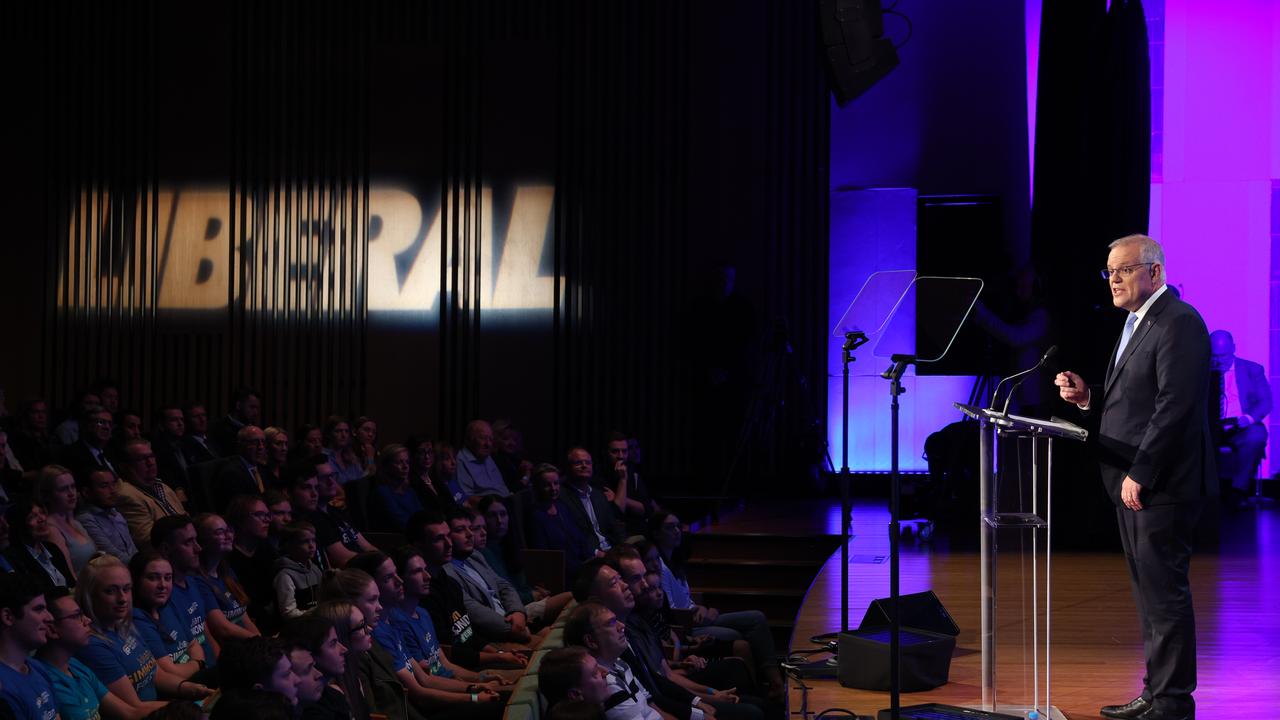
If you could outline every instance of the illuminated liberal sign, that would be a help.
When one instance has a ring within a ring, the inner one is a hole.
[[[227,308],[233,272],[243,279],[238,285],[265,288],[270,297],[300,299],[292,304],[319,309],[342,294],[340,286],[355,266],[361,248],[351,240],[351,212],[356,196],[320,193],[300,203],[286,203],[277,196],[234,198],[245,228],[244,241],[231,248],[232,196],[228,190],[195,187],[162,189],[155,198],[159,242],[135,244],[129,253],[113,258],[101,257],[113,244],[102,239],[111,218],[96,212],[85,194],[73,215],[58,295],[60,306],[83,308],[109,304],[132,278],[149,277],[155,267],[157,306],[164,310],[214,310]],[[555,306],[555,277],[541,272],[549,238],[554,187],[530,183],[513,187],[503,207],[494,207],[492,188],[486,187],[466,200],[450,198],[428,215],[420,198],[400,186],[372,186],[368,194],[367,301],[370,312],[432,323],[439,298],[442,262],[443,206],[458,210],[471,235],[479,230],[479,307],[485,311],[545,311]],[[505,233],[498,243],[494,226],[505,219]],[[99,278],[84,276],[101,268]]]

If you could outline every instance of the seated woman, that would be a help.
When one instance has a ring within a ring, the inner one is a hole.
[[[131,559],[129,568],[133,584],[134,605],[132,615],[134,626],[158,663],[158,669],[181,680],[213,685],[211,674],[201,672],[205,670],[206,660],[201,643],[193,641],[188,628],[170,601],[173,584],[173,571],[170,562],[154,550],[142,550]]]
[[[457,480],[457,452],[452,444],[444,440],[439,440],[434,443],[435,467],[433,477],[436,487],[453,498],[453,504],[459,504],[465,501],[467,497]]]
[[[343,416],[333,415],[326,420],[323,430],[325,453],[337,473],[338,485],[344,485],[365,476],[365,468],[357,454],[352,439],[352,432],[350,423]]]
[[[159,691],[172,698],[202,699],[212,692],[208,687],[181,678],[160,669],[156,658],[133,624],[132,581],[128,568],[115,556],[105,555],[92,559],[87,565],[76,595],[78,603],[90,621],[91,636],[87,645],[76,654],[77,659],[89,667],[110,692],[130,706],[138,707],[144,702],[157,700]]]
[[[534,501],[529,517],[528,539],[530,548],[564,551],[566,582],[565,587],[572,587],[580,565],[596,555],[596,545],[585,537],[575,522],[568,507],[560,499],[560,482],[559,471],[554,465],[543,463],[534,467],[531,473]]]
[[[51,532],[49,539],[65,552],[73,573],[78,573],[98,549],[85,528],[75,517],[79,496],[78,488],[70,470],[60,465],[49,465],[42,468],[37,485],[37,497],[48,513],[48,523],[57,532]]]
[[[300,686],[300,716],[302,720],[349,720],[356,717],[367,717],[368,711],[363,706],[359,716],[353,709],[352,697],[357,703],[363,703],[363,696],[357,681],[350,687],[346,685],[348,648],[339,641],[334,622],[314,612],[286,622],[280,636],[290,647],[290,657],[294,660],[295,673],[301,668],[305,672],[309,669],[319,673],[320,690],[318,699],[308,699]]]
[[[442,513],[450,506],[456,504],[454,492],[461,490],[455,486],[453,487],[432,477],[433,469],[435,465],[435,450],[432,440],[421,437],[412,437],[406,442],[411,463],[410,476],[410,484],[424,507],[434,509]]]
[[[354,604],[344,600],[331,600],[320,603],[312,614],[330,624],[334,629],[337,642],[347,650],[345,671],[342,682],[355,719],[368,718],[373,713],[384,715],[391,720],[422,720],[422,716],[408,705],[404,690],[391,671],[386,653],[380,653],[381,659],[375,661],[370,655],[378,648],[372,637],[372,630],[361,611]],[[342,570],[330,573],[358,572]]]
[[[386,445],[380,454],[375,484],[370,493],[369,504],[369,527],[402,532],[412,514],[423,510],[423,505],[418,495],[411,486],[409,452],[405,446],[398,444]]]
[[[470,510],[473,541],[473,549],[499,576],[508,581],[521,596],[529,622],[538,628],[550,626],[572,599],[572,593],[565,591],[553,596],[542,587],[530,588],[522,572],[517,573],[515,581],[508,573],[510,565],[518,556],[518,551],[514,547],[514,540],[507,528],[507,511],[502,499],[495,496],[483,496],[478,507],[487,509],[495,515],[495,524],[498,530],[509,543],[506,552],[485,553],[490,544],[488,514],[481,510]],[[497,558],[502,565],[502,571],[488,562],[490,557]],[[531,600],[524,600],[526,591]]]
[[[261,468],[262,482],[267,489],[285,490],[286,479],[284,476],[285,468],[289,460],[290,450],[290,437],[288,432],[278,427],[271,426],[264,429],[267,455],[267,464]]]
[[[41,504],[25,500],[12,504],[5,514],[9,529],[10,546],[5,552],[5,556],[16,572],[29,576],[45,590],[56,587],[71,588],[76,587],[76,577],[71,570],[66,556],[49,538],[58,532],[48,522],[46,510]]]
[[[200,570],[189,577],[201,585],[217,603],[217,609],[209,611],[207,626],[219,642],[229,638],[245,639],[260,635],[259,629],[247,612],[248,596],[231,569],[227,559],[234,547],[234,534],[222,517],[211,513],[204,513],[193,518],[200,550]]]
[[[264,501],[256,496],[241,495],[233,499],[227,511],[226,520],[233,533],[233,548],[227,557],[229,566],[249,597],[248,612],[258,626],[273,620],[275,612],[273,579],[275,575],[275,564],[278,554],[268,539],[271,516]]]

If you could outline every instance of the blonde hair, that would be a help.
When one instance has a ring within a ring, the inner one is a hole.
[[[75,591],[75,598],[83,613],[91,620],[93,631],[100,635],[105,635],[105,630],[96,614],[94,606],[94,598],[98,589],[102,584],[105,573],[114,568],[120,568],[132,584],[132,576],[127,566],[118,557],[104,553],[99,553],[91,558],[80,573]],[[116,629],[117,633],[126,637],[134,634],[131,614],[120,622]],[[130,603],[132,611],[132,597],[130,597]]]
[[[56,464],[49,464],[42,467],[37,483],[36,494],[39,502],[48,512],[54,493],[56,480],[63,475],[70,475],[74,477],[72,472],[64,466]]]

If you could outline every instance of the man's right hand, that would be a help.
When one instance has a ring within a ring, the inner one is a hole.
[[[1089,406],[1090,394],[1088,386],[1078,374],[1070,371],[1063,371],[1056,375],[1054,383],[1059,389],[1060,396],[1065,401],[1081,406]]]

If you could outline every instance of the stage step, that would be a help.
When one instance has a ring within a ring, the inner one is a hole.
[[[788,561],[808,559],[825,561],[839,546],[840,539],[839,535],[813,534],[802,534],[794,535],[770,533],[723,533],[712,528],[702,532],[695,533],[690,537],[691,547],[691,557],[703,559],[740,560],[757,562],[777,560]]]
[[[825,558],[807,557],[789,560],[754,560],[711,558],[701,557],[687,561],[686,572],[690,584],[704,592],[714,588],[750,586],[762,589],[787,589],[807,588],[824,564]]]

